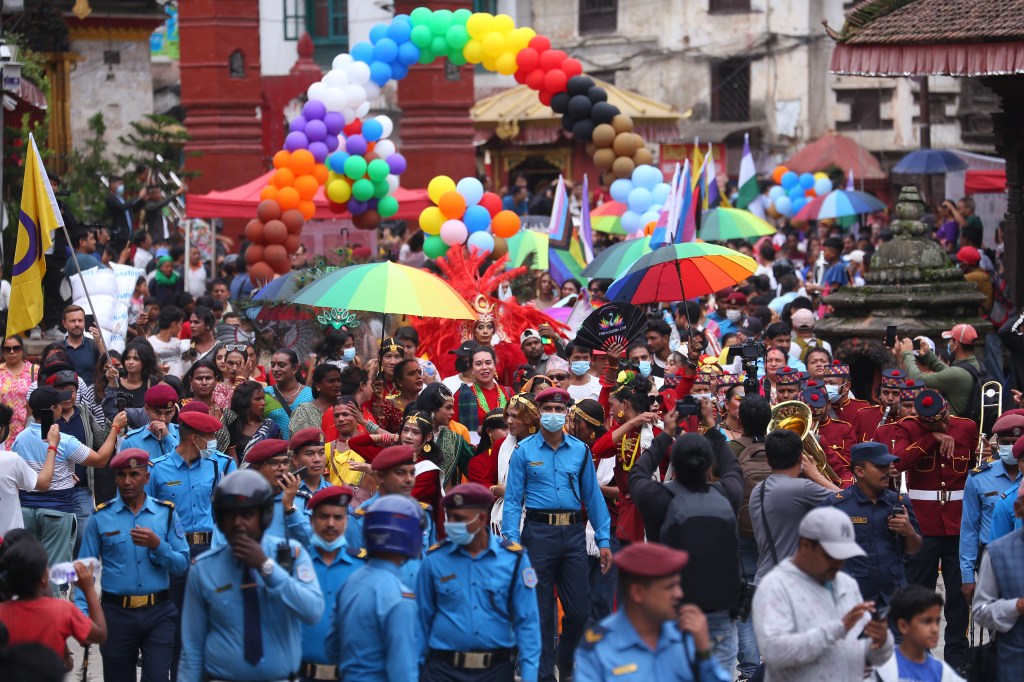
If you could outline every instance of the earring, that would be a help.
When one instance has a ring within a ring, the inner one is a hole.
[[[621,419],[622,418],[624,417],[624,412],[625,411],[621,410],[617,412],[616,416]]]
[[[537,432],[537,428],[533,426],[532,425],[529,429],[529,433],[531,434],[535,434]]]
[[[429,453],[431,450],[431,445],[428,443],[423,446],[422,451],[425,453]]]

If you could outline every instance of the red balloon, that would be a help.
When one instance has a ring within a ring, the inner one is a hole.
[[[356,119],[349,123],[344,126],[343,132],[346,137],[361,133],[362,126],[362,122],[360,119]]]
[[[272,244],[264,248],[264,259],[270,266],[276,270],[281,262],[289,262],[289,255],[283,244]]]
[[[528,73],[525,78],[525,84],[531,89],[538,91],[544,90],[544,80],[545,72],[539,69],[537,69]]]
[[[550,106],[553,97],[552,93],[546,90],[542,90],[539,94],[538,98],[541,103],[547,106]]]
[[[272,245],[276,245],[283,244],[289,233],[286,225],[279,220],[273,220],[263,225],[263,237],[265,244]]]
[[[264,247],[258,244],[250,244],[247,248],[245,254],[246,263],[250,266],[258,262],[263,261]]]
[[[300,211],[296,209],[292,209],[281,214],[280,221],[284,223],[288,230],[289,234],[298,235],[300,233],[305,221],[304,217]]]
[[[244,231],[245,237],[248,241],[259,244],[264,242],[263,232],[264,224],[258,219],[254,219],[248,222]]]
[[[290,254],[295,253],[301,244],[301,236],[296,234],[289,234],[284,243],[286,251]]]
[[[540,53],[551,49],[551,42],[546,36],[540,35],[536,35],[528,42],[528,47]]]
[[[540,58],[540,54],[529,46],[520,51],[516,56],[516,61],[519,71],[532,71],[538,67]]]
[[[347,203],[337,203],[332,201],[328,201],[328,207],[329,211],[335,214],[342,214],[346,212],[347,208]]]
[[[565,91],[567,87],[568,78],[564,72],[560,70],[553,70],[546,73],[544,79],[544,89],[553,95]]]
[[[257,214],[261,221],[266,222],[278,219],[281,214],[281,208],[277,201],[273,200],[262,200],[257,207]]]
[[[501,197],[495,193],[491,192],[485,192],[478,204],[485,208],[492,217],[502,210],[503,207]]]
[[[275,273],[272,267],[267,262],[261,261],[251,264],[248,269],[248,273],[252,284],[256,286],[260,286],[264,285],[273,279]]]
[[[527,73],[520,69],[517,69],[513,76],[517,83],[522,84],[526,84],[528,75],[533,72]]]
[[[562,63],[560,69],[570,78],[582,74],[583,70],[582,64],[577,59],[571,58],[567,58]]]
[[[566,53],[560,50],[548,50],[540,53],[540,68],[545,71],[550,71],[560,69],[562,63],[567,57]]]

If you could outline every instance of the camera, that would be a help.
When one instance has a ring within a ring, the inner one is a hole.
[[[760,393],[760,386],[758,380],[758,360],[763,359],[767,352],[767,348],[763,342],[747,339],[742,345],[730,347],[727,362],[733,363],[738,355],[741,360],[745,377],[743,384],[746,396]]]
[[[116,407],[118,413],[123,412],[131,401],[131,394],[122,390],[117,390]]]
[[[676,401],[675,409],[679,419],[684,419],[693,416],[697,416],[700,411],[700,403],[693,395],[688,395],[683,398]]]

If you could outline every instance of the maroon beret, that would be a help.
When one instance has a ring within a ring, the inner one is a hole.
[[[538,393],[535,400],[537,405],[548,403],[558,403],[566,405],[572,403],[572,398],[567,390],[557,387],[552,387]]]
[[[162,409],[171,407],[178,401],[178,396],[175,390],[170,386],[166,384],[157,384],[147,390],[144,395],[144,402],[145,406],[157,409]]]
[[[1020,460],[1024,455],[1024,435],[1023,437],[1018,438],[1013,447],[1011,452],[1016,459]]]
[[[383,449],[373,460],[371,464],[372,470],[376,472],[386,471],[402,465],[408,465],[415,464],[415,451],[411,446],[405,445],[394,445]]]
[[[307,445],[325,445],[325,436],[321,429],[314,427],[309,427],[300,430],[291,436],[288,442],[288,447],[293,453],[298,451],[301,448]]]
[[[473,482],[467,482],[453,487],[445,496],[442,502],[444,509],[490,509],[496,500],[495,496],[483,485]]]
[[[150,457],[148,452],[139,448],[127,448],[116,454],[109,463],[109,468],[114,470],[132,468],[146,468],[149,464]]]
[[[195,412],[209,415],[209,409],[207,405],[199,400],[192,399],[179,408],[179,414],[184,414],[190,412]]]
[[[1024,434],[1024,415],[1007,412],[1000,416],[996,421],[992,427],[992,433],[1001,436],[1014,436],[1018,437]]]
[[[271,458],[288,454],[288,442],[282,439],[265,439],[255,444],[245,455],[244,461],[250,464],[260,464]]]
[[[179,414],[179,421],[188,428],[198,433],[211,434],[216,432],[221,429],[223,425],[220,421],[206,413],[204,413],[193,408],[191,411],[184,411]],[[192,404],[197,401],[192,401]]]
[[[659,578],[678,574],[688,562],[688,553],[661,544],[653,543],[633,543],[614,556],[614,564],[622,572],[634,577],[645,578]]]
[[[324,504],[348,507],[354,495],[353,489],[348,486],[333,486],[333,485],[321,489],[317,491],[306,505],[306,510],[311,512],[318,506]]]

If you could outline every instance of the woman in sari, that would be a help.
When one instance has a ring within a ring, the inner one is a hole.
[[[474,350],[471,360],[471,369],[474,381],[472,385],[463,385],[455,395],[455,419],[467,427],[474,435],[486,416],[493,409],[504,408],[512,394],[510,388],[500,386],[497,379],[495,350],[488,346],[480,346]]]
[[[397,406],[404,412],[409,405],[416,401],[424,387],[424,382],[421,367],[417,359],[409,357],[400,361],[395,365],[393,376],[398,395],[393,399]]]
[[[495,482],[490,480],[492,464],[496,466],[497,450],[495,446],[508,435],[508,427],[505,418],[505,410],[498,409],[490,411],[481,427],[480,441],[477,446],[475,456],[469,461],[467,476],[468,480],[488,487]]]
[[[280,437],[280,429],[272,419],[264,418],[265,397],[262,385],[254,381],[245,381],[237,386],[232,396],[230,410],[235,416],[229,428],[231,446],[227,454],[231,455],[241,462],[249,448],[260,440]]]
[[[380,350],[378,363],[381,376],[383,398],[394,398],[400,394],[395,378],[395,368],[404,356],[404,347],[393,338],[389,337],[383,340]]]
[[[355,398],[343,394],[337,400],[332,411],[338,438],[327,443],[325,449],[328,476],[332,485],[352,487],[357,507],[376,492],[378,486],[367,461],[349,446],[348,441],[361,433],[365,433],[365,418]]]
[[[335,365],[323,364],[316,367],[313,374],[313,381],[312,400],[302,404],[295,408],[289,421],[289,433],[295,433],[304,428],[320,428],[324,415],[328,410],[332,409],[340,394],[341,378],[341,372]]]
[[[296,352],[288,347],[279,350],[272,355],[270,362],[270,373],[275,382],[273,386],[267,386],[264,390],[266,395],[265,416],[274,420],[286,435],[290,432],[290,421],[293,411],[303,404],[313,400],[312,388],[304,385],[298,380],[299,360]]]
[[[456,426],[465,431],[464,426],[452,420],[454,399],[447,387],[440,383],[432,383],[425,388],[413,406],[413,410],[432,415],[433,440],[440,454],[438,458],[443,474],[444,485],[446,489],[461,482],[463,476],[468,475],[469,463],[474,454],[468,439],[456,430]]]

